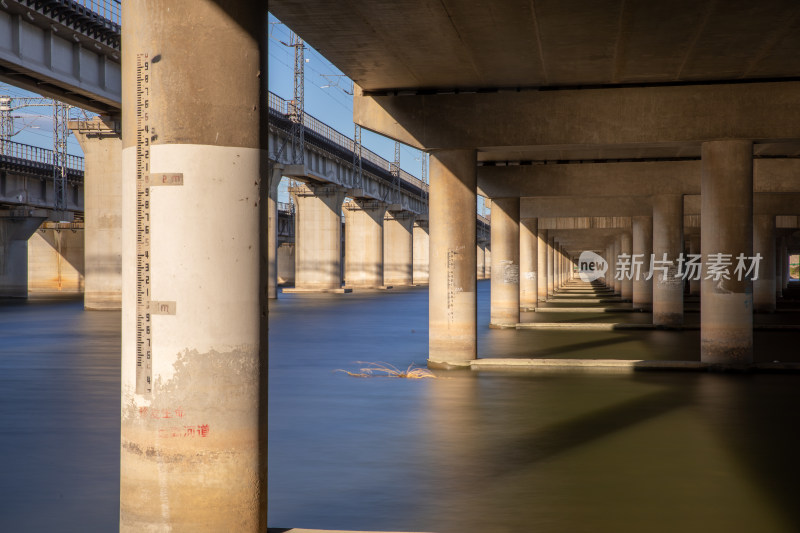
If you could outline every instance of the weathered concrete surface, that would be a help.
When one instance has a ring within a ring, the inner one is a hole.
[[[520,276],[519,282],[520,286],[519,306],[524,308],[535,307],[537,302],[538,284],[538,219],[534,218],[528,218],[520,220],[519,268]]]
[[[773,312],[776,308],[776,245],[775,217],[771,215],[753,215],[753,255],[761,256],[757,278],[753,280],[753,310],[759,312]]]
[[[683,323],[683,281],[678,275],[678,259],[683,250],[683,199],[681,195],[661,195],[654,198],[653,221],[653,245],[654,261],[653,266],[654,274],[652,279],[653,285],[653,323],[657,325],[670,326],[676,326]],[[663,269],[658,270],[659,262]]]
[[[84,228],[78,228],[72,229],[68,227],[60,228],[56,223],[52,227],[41,227],[34,232],[28,240],[28,293],[84,293]]]
[[[800,106],[792,95],[800,89],[800,82],[763,83],[616,88],[612,91],[601,89],[424,95],[410,96],[365,96],[357,85],[354,97],[354,121],[361,126],[418,148],[445,149],[468,146],[483,147],[516,147],[518,153],[535,146],[564,151],[573,146],[637,145],[657,147],[691,144],[721,138],[774,139],[796,139],[800,137]],[[730,109],[746,109],[748,113],[731,113]]]
[[[672,161],[584,162],[577,164],[546,164],[478,167],[479,193],[492,197],[513,196],[534,197],[521,203],[521,216],[548,217],[545,213],[537,214],[535,210],[541,208],[546,212],[558,213],[568,201],[557,198],[552,203],[540,197],[583,197],[575,205],[587,216],[633,216],[643,214],[642,210],[652,203],[646,198],[662,194],[700,195],[702,167],[700,160],[676,160]],[[793,158],[765,159],[754,160],[754,193],[796,193],[800,188],[800,159]],[[780,197],[774,197],[764,206],[764,210],[781,210],[781,206],[793,208],[793,204]],[[619,211],[613,211],[613,205],[608,204],[615,199],[619,199]],[[642,199],[638,208],[631,203],[631,197]]]
[[[280,284],[293,284],[295,281],[295,243],[283,243],[278,247],[277,254],[277,267],[278,273],[277,282]]]
[[[415,219],[412,233],[413,259],[413,284],[417,285],[429,283],[430,259],[430,243],[428,222],[427,218],[420,218]],[[477,268],[478,278],[483,277],[482,267],[479,263]],[[482,260],[482,254],[477,258]]]
[[[432,367],[463,367],[477,357],[477,324],[476,235],[475,213],[477,204],[476,183],[476,150],[455,150],[432,152],[430,158],[430,273],[429,296],[429,352],[428,365]]]
[[[733,259],[740,254],[750,258],[753,250],[753,176],[752,143],[748,141],[716,141],[703,144],[701,252],[705,259],[710,254],[730,254]],[[731,365],[745,365],[753,362],[753,305],[752,282],[748,277],[740,281],[732,274],[728,280],[707,279],[708,266],[706,262],[701,288],[701,360],[708,363]]]
[[[538,274],[537,285],[537,301],[542,302],[546,301],[548,296],[548,230],[543,229],[538,227],[538,219],[537,221],[537,270]]]
[[[623,232],[620,237],[620,250],[621,254],[626,254],[628,257],[628,265],[632,265],[632,261],[631,257],[633,253],[632,235],[628,232]],[[632,276],[633,272],[629,271],[623,278],[621,281],[621,297],[629,300],[633,298],[633,281]]]
[[[121,386],[120,531],[262,532],[266,530],[267,345],[266,252],[263,245],[267,229],[266,188],[266,131],[266,17],[262,6],[240,0],[221,3],[209,0],[133,0],[122,3],[123,32],[122,275],[123,280]],[[137,391],[137,335],[144,332],[137,324],[137,283],[137,103],[135,89],[139,54],[147,54],[149,78],[149,172],[183,174],[182,186],[150,187],[149,295],[159,312],[171,312],[165,302],[174,302],[171,314],[149,314],[147,325],[151,336],[152,392]],[[214,39],[196,39],[198,27]]]
[[[0,297],[26,298],[28,294],[28,240],[44,220],[44,217],[30,216],[22,217],[0,216]]]
[[[371,288],[376,288],[384,285],[384,217],[387,205],[381,201],[353,199],[344,203],[343,208],[345,216],[345,252],[344,279],[346,287]]]
[[[342,203],[345,196],[345,190],[335,185],[327,185],[306,184],[290,188],[295,207],[295,257],[296,261],[295,274],[295,286],[299,289],[336,289],[341,287],[342,232],[341,215]]]
[[[401,286],[411,285],[413,278],[413,233],[414,215],[407,211],[388,211],[385,216],[383,222],[383,235],[384,239],[383,252],[383,263],[384,285]]]
[[[121,201],[122,173],[121,159],[122,145],[119,124],[107,118],[96,117],[90,121],[77,121],[68,123],[84,153],[85,170],[84,175],[84,220],[85,278],[84,305],[86,309],[103,310],[121,309],[122,283],[121,271],[122,249],[122,205]]]
[[[520,235],[519,198],[499,198],[493,200],[491,233],[492,247],[492,273],[490,303],[490,325],[512,324],[519,321],[520,293]]]
[[[632,292],[632,305],[634,309],[648,310],[652,309],[653,294],[652,283],[652,278],[648,279],[648,274],[651,268],[651,256],[653,249],[653,221],[652,216],[644,216],[640,217],[632,217],[632,236],[633,254],[637,255],[641,254],[643,264],[640,271],[634,273]]]

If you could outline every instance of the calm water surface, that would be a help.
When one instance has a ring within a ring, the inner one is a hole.
[[[401,367],[425,364],[427,341],[427,291],[419,290],[326,296],[282,295],[270,311],[270,526],[457,532],[800,531],[800,431],[800,376],[735,376],[676,373],[599,374],[445,373],[437,380],[358,379],[336,370],[360,368],[357,361],[385,361]],[[119,408],[119,313],[83,312],[80,300],[0,303],[0,532],[56,531],[73,532],[113,531],[117,528]],[[488,329],[488,281],[479,283],[481,356],[518,356],[698,359],[699,332],[628,331],[620,332],[537,332]],[[796,350],[797,332],[756,332],[759,359],[773,360]]]

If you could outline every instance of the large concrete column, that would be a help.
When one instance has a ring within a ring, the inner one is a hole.
[[[44,220],[44,218],[18,215],[3,211],[0,215],[0,298],[28,298],[28,240]]]
[[[262,532],[266,530],[267,392],[267,293],[265,235],[267,230],[266,183],[266,13],[262,4],[238,0],[221,3],[210,0],[132,0],[123,2],[122,107],[122,311],[120,495],[120,531]],[[198,38],[198,28],[213,38]]]
[[[783,295],[783,291],[787,289],[790,276],[789,259],[789,255],[787,247],[787,240],[785,236],[781,236],[780,239],[779,245],[777,245],[779,256],[779,260],[781,264],[781,271],[782,275],[779,279],[779,284],[781,289],[780,294],[781,298]]]
[[[279,215],[277,207],[278,195],[278,188],[282,177],[283,165],[274,165],[269,174],[269,178],[267,202],[267,216],[268,220],[266,237],[268,278],[267,292],[268,298],[273,299],[277,298],[278,272],[278,219]]]
[[[417,217],[414,222],[412,239],[413,241],[413,285],[429,284],[429,257],[430,245],[428,219]]]
[[[492,249],[492,268],[493,274],[491,284],[490,307],[490,325],[519,324],[520,290],[520,243],[519,198],[494,198],[492,206],[491,233]]]
[[[535,308],[537,303],[538,283],[538,244],[537,240],[538,230],[538,218],[520,219],[520,242],[519,246],[520,272],[520,300],[519,304],[521,308]]]
[[[692,254],[701,255],[700,234],[693,234],[690,236],[689,249],[689,253]],[[700,296],[701,279],[695,279],[691,278],[689,282],[689,294],[693,296]]]
[[[753,362],[753,335],[752,330],[753,317],[752,280],[748,277],[738,281],[731,268],[729,280],[708,279],[709,254],[729,254],[735,267],[737,255],[752,256],[753,228],[753,176],[752,143],[748,141],[714,141],[702,143],[701,200],[701,246],[704,263],[704,272],[701,288],[701,360],[706,363],[729,365],[745,365]]]
[[[383,284],[383,248],[384,244],[383,225],[383,220],[386,210],[386,204],[375,200],[355,199],[344,203],[343,208],[345,216],[345,283],[347,287],[368,288],[377,288]]]
[[[640,271],[634,273],[632,292],[632,306],[636,309],[640,309],[648,311],[652,309],[652,279],[647,279],[650,271],[650,263],[653,246],[653,228],[652,217],[642,216],[632,217],[632,253],[636,256],[641,256],[642,265]]]
[[[653,198],[653,234],[654,272],[652,280],[653,284],[653,324],[664,326],[678,326],[683,324],[683,280],[677,276],[678,268],[678,260],[683,250],[683,195],[660,195]],[[657,266],[663,266],[664,253],[668,262],[666,276],[663,270],[656,269]]]
[[[476,246],[477,168],[477,150],[444,150],[432,152],[430,156],[430,273],[429,296],[429,353],[428,366],[436,368],[466,367],[477,355],[477,308],[476,257],[474,251]]]
[[[628,258],[627,261],[630,266],[632,262],[631,257],[633,253],[632,234],[626,231],[620,236],[621,254],[626,254]],[[632,271],[629,271],[621,282],[621,297],[624,299],[632,300],[633,296],[633,280],[631,279]]]
[[[547,265],[548,233],[546,229],[539,229],[537,233],[537,297],[538,302],[543,302],[547,301],[548,285]]]
[[[84,229],[78,224],[46,223],[33,233],[28,241],[28,293],[82,293],[84,289]]]
[[[490,242],[484,245],[484,279],[491,279],[491,244]]]
[[[122,143],[119,123],[106,118],[96,117],[90,121],[73,121],[69,124],[84,153],[84,226],[84,308],[96,310],[120,310],[122,303],[122,218],[121,214],[122,160]]]
[[[776,272],[775,219],[774,215],[753,215],[753,256],[760,255],[761,257],[757,279],[753,279],[753,310],[759,312],[774,312],[776,308]]]
[[[783,272],[784,265],[783,264],[782,246],[783,236],[776,236],[775,249],[775,272],[776,280],[775,287],[776,301],[783,297],[783,281],[784,277]]]
[[[613,271],[612,269],[614,280],[614,292],[619,295],[623,294],[622,293],[622,281],[618,273],[619,257],[622,252],[621,234],[615,237],[613,245]]]
[[[560,243],[556,243],[556,246],[554,250],[554,292],[560,291],[562,284],[563,269],[562,260],[563,258],[562,253],[562,247]]]
[[[342,236],[341,211],[345,193],[343,188],[333,185],[322,185],[303,184],[289,188],[295,203],[295,290],[306,291],[324,291],[340,289],[342,284],[341,276]]]
[[[555,246],[555,237],[549,236],[547,243],[547,290],[548,298],[554,294],[555,280],[554,266]]]
[[[389,286],[407,286],[412,284],[413,276],[413,229],[414,215],[407,211],[389,211],[384,218],[384,285]]]
[[[477,280],[485,279],[485,267],[486,247],[485,243],[478,242],[476,246],[476,268]]]

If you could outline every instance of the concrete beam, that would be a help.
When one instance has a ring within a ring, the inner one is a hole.
[[[629,144],[694,143],[717,139],[775,140],[800,138],[800,101],[796,97],[800,88],[800,82],[766,83],[617,88],[613,89],[562,90],[398,96],[364,96],[358,86],[354,95],[354,121],[361,126],[418,148],[431,149],[521,147],[537,145],[586,145],[593,146]]]
[[[526,197],[566,196],[587,197],[597,201],[597,197],[648,196],[663,194],[700,194],[701,172],[701,161],[660,161],[605,163],[546,164],[507,166],[479,166],[478,171],[478,193],[490,198],[515,196]],[[754,159],[754,192],[800,192],[800,159],[787,159]]]

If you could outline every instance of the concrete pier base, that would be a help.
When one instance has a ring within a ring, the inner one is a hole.
[[[733,261],[740,254],[750,258],[753,250],[753,178],[752,143],[748,141],[715,141],[702,144],[701,203],[701,247],[704,260],[711,254],[729,254]],[[750,279],[737,280],[732,271],[729,280],[707,279],[708,263],[705,263],[701,290],[701,360],[706,363],[735,366],[747,365],[753,362],[753,304],[752,283]]]
[[[654,274],[652,279],[653,285],[653,324],[664,326],[677,326],[683,324],[683,281],[678,275],[678,259],[683,250],[683,195],[660,195],[653,198],[653,232]]]
[[[490,302],[490,326],[519,323],[520,291],[520,239],[519,198],[493,198],[491,233],[493,250],[492,259],[492,268],[494,275],[492,276]]]
[[[382,202],[372,200],[354,199],[344,203],[343,208],[345,216],[345,263],[344,276],[345,286],[349,288],[376,288],[383,285],[384,268],[383,270],[384,239],[383,221],[387,205]]]
[[[388,211],[385,215],[383,223],[384,227],[383,233],[384,237],[383,258],[384,286],[407,286],[412,284],[413,276],[413,233],[414,215],[407,211]]]
[[[84,292],[84,229],[77,224],[46,223],[35,231],[28,240],[28,292],[47,294],[79,294]]]
[[[428,366],[434,368],[468,368],[469,362],[477,357],[477,319],[476,246],[477,172],[477,150],[443,150],[432,152],[430,156],[430,273],[429,296],[429,351]]]
[[[99,310],[119,310],[122,304],[122,271],[121,267],[122,247],[121,185],[122,181],[122,142],[119,124],[107,118],[97,117],[90,121],[74,121],[69,124],[84,153],[85,168],[84,177],[84,248],[85,252],[84,263],[84,305],[86,309]]]
[[[28,240],[44,220],[44,217],[18,216],[13,216],[9,213],[1,213],[0,218],[0,298],[28,298]]]
[[[651,261],[653,234],[653,228],[652,217],[642,216],[632,217],[632,247],[634,256],[640,256],[643,263],[640,271],[634,273],[634,277],[632,285],[632,304],[633,308],[648,311],[652,309],[652,278],[648,279],[651,266]]]
[[[324,290],[341,288],[342,230],[341,213],[345,192],[343,188],[333,185],[302,184],[290,189],[296,207],[295,216],[295,289],[317,289]]]

